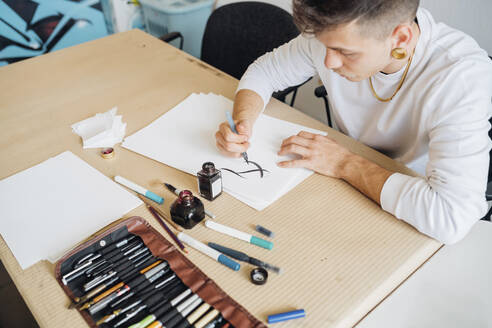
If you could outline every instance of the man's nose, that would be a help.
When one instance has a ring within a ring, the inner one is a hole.
[[[335,69],[339,68],[343,66],[343,61],[342,63],[341,55],[336,51],[331,49],[327,49],[324,62],[325,66],[329,69]]]

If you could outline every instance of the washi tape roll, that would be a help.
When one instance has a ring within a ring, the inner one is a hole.
[[[101,151],[101,156],[105,159],[110,159],[114,157],[114,149],[112,148],[106,148]]]

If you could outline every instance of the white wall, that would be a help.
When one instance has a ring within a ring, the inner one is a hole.
[[[472,36],[479,44],[484,49],[492,56],[492,0],[421,0],[421,5],[430,11],[438,22],[443,22],[452,27],[459,29]],[[313,117],[321,121],[326,122],[324,105],[322,100],[314,97],[314,88],[318,86],[318,79],[314,78],[300,89],[294,106]],[[263,2],[271,3],[280,7],[291,13],[291,0],[264,0]],[[217,7],[234,2],[240,2],[237,0],[217,0]]]
[[[492,56],[492,0],[421,0],[421,5],[432,13],[436,21],[443,22],[452,27],[463,31],[473,37],[479,44],[483,48]]]

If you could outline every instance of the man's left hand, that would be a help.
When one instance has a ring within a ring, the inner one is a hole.
[[[341,178],[343,167],[346,160],[352,153],[332,139],[322,135],[310,133],[305,131],[302,131],[296,135],[288,138],[283,141],[278,155],[297,155],[302,158],[288,161],[279,162],[278,166],[284,168],[304,167],[324,175],[337,178]]]

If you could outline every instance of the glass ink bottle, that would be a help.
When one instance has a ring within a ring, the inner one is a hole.
[[[222,180],[221,171],[215,168],[214,163],[210,162],[205,162],[202,166],[202,170],[197,173],[198,180],[198,184],[200,195],[206,199],[211,201],[218,197],[222,192]]]
[[[171,217],[174,222],[186,229],[190,229],[203,220],[205,216],[204,210],[204,206],[201,200],[196,197],[188,190],[184,190],[180,192],[179,197],[175,200],[171,206],[170,211]]]

